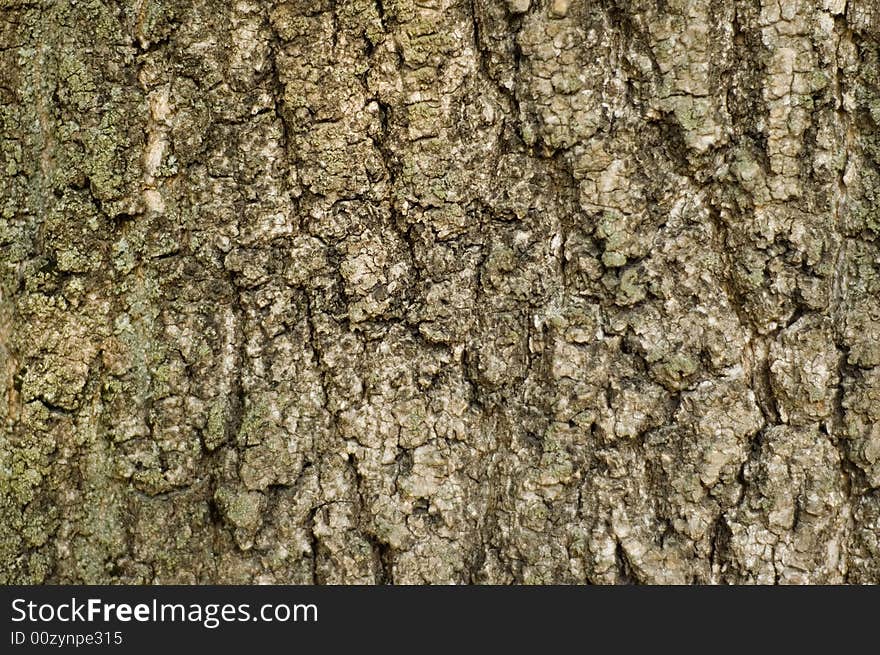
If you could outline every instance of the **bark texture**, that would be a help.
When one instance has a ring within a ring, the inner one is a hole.
[[[774,583],[880,582],[880,6],[876,0],[189,0],[0,0],[0,583],[310,583]]]

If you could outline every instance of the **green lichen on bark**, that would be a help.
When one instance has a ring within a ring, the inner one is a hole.
[[[0,583],[363,583],[880,582],[880,212],[880,12],[868,0],[724,1],[448,0],[261,1],[154,0],[66,2],[5,0],[0,12]]]

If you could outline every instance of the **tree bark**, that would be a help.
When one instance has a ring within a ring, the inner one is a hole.
[[[0,4],[0,391],[0,583],[877,583],[880,579],[880,7],[872,0],[298,0],[285,3],[251,0],[3,0]]]

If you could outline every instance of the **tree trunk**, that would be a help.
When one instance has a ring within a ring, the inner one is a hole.
[[[875,0],[298,0],[280,4],[255,0],[3,0],[0,11],[0,177],[0,567],[1,583],[563,583],[880,583],[880,7]]]

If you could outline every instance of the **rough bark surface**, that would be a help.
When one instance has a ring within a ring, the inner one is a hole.
[[[258,0],[1,0],[0,16],[0,583],[311,583],[795,583],[880,582],[880,6],[873,0]]]

